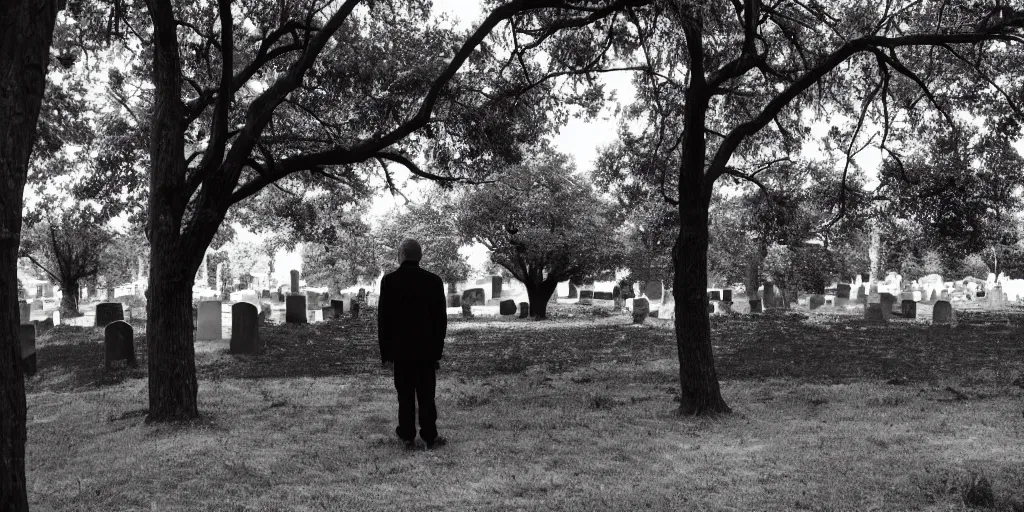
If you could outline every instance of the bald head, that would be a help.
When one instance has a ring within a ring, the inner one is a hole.
[[[420,244],[415,239],[404,239],[399,247],[399,258],[400,262],[404,262],[408,261],[415,262],[419,262],[422,257],[422,252]]]

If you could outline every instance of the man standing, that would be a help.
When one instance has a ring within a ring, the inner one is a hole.
[[[422,253],[419,243],[412,239],[405,239],[399,247],[400,267],[382,278],[378,308],[378,335],[383,364],[394,363],[394,380],[399,402],[399,422],[396,433],[409,449],[415,446],[416,401],[419,405],[420,436],[429,448],[446,444],[446,438],[438,436],[436,425],[435,386],[436,378],[435,371],[442,356],[447,321],[444,285],[440,277],[419,267]]]

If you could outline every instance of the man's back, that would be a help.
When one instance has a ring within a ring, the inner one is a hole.
[[[396,270],[384,276],[381,285],[380,300],[378,306],[378,331],[382,360],[387,361],[436,361],[441,359],[447,320],[444,285],[440,277],[419,267],[417,262],[406,261]]]

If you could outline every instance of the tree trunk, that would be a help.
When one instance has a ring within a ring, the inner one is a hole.
[[[19,333],[19,315],[17,269],[17,259],[22,223],[23,193],[31,151],[36,138],[36,129],[43,96],[51,42],[58,6],[56,0],[2,0],[0,4],[0,512],[28,511],[25,465],[26,422],[27,412]]]
[[[77,280],[68,280],[61,282],[62,296],[60,310],[63,315],[68,316],[80,316],[79,307],[80,290],[79,281]]]
[[[675,269],[674,281],[675,321],[681,390],[680,413],[698,415],[732,412],[721,395],[715,367],[710,335],[710,324],[707,308],[707,255],[708,241],[707,210],[702,212],[692,211],[681,215],[681,226],[673,254]],[[701,206],[681,206],[680,209],[695,210]]]
[[[870,265],[869,274],[869,282],[874,283],[880,279],[881,264],[880,259],[880,233],[877,221],[870,222],[870,235],[869,258]]]
[[[149,421],[171,421],[196,419],[199,415],[197,401],[198,385],[195,366],[192,308],[191,265],[184,264],[182,258],[174,257],[180,251],[161,237],[154,236],[151,245],[151,264],[149,285],[150,297],[148,302],[147,331],[149,383]]]
[[[536,320],[543,320],[547,318],[546,313],[548,302],[555,291],[557,287],[557,282],[546,280],[539,283],[536,283],[528,279],[523,282],[527,290],[528,298],[530,305],[530,317]]]

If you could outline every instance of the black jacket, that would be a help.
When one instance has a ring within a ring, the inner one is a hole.
[[[395,271],[384,276],[381,283],[378,307],[378,334],[382,361],[421,361],[434,362],[442,358],[447,321],[445,288],[442,279],[436,275],[419,267],[418,262],[406,261]]]

